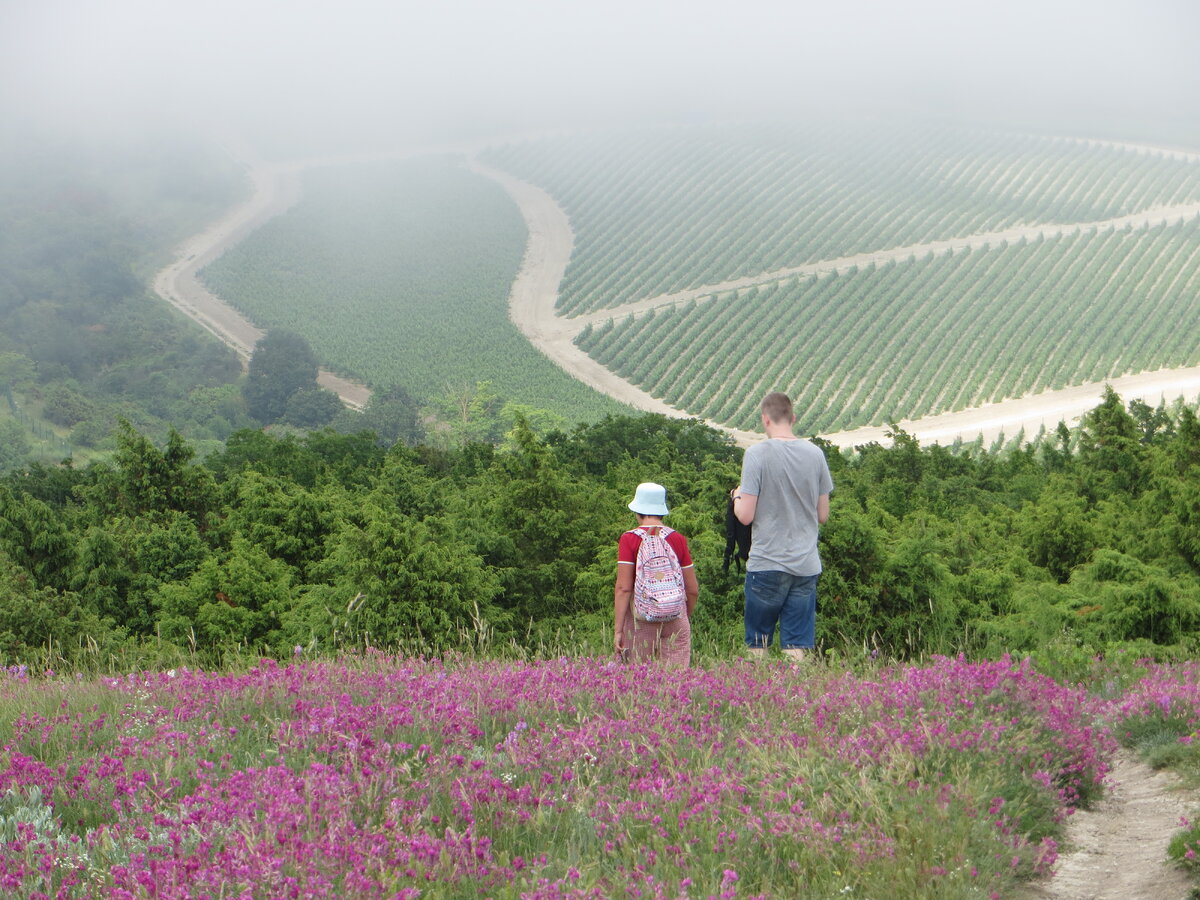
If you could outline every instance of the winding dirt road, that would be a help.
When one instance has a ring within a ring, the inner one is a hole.
[[[250,166],[251,195],[202,232],[188,239],[177,248],[175,260],[158,272],[153,281],[153,289],[162,298],[205,328],[233,349],[246,362],[264,331],[208,290],[198,278],[199,271],[264,223],[293,206],[301,197],[300,176],[303,170],[322,162],[310,161],[271,165],[259,162]],[[343,378],[325,370],[318,373],[318,383],[337,394],[347,406],[358,409],[365,407],[370,391],[363,385]]]
[[[1152,208],[1133,214],[1096,222],[1026,226],[817,262],[645,299],[603,311],[567,319],[556,316],[557,289],[575,241],[568,217],[546,191],[473,160],[470,168],[497,181],[519,206],[530,231],[524,262],[510,294],[510,318],[535,346],[565,371],[598,390],[641,410],[676,416],[690,415],[665,403],[599,365],[573,344],[573,339],[586,325],[691,301],[724,302],[742,288],[797,276],[818,275],[930,253],[941,254],[1078,231],[1172,224],[1200,216],[1200,203]],[[903,420],[896,423],[924,443],[951,443],[957,438],[970,442],[981,436],[988,445],[1002,436],[1011,439],[1021,432],[1032,439],[1042,428],[1053,430],[1061,420],[1072,424],[1098,404],[1108,383],[1127,401],[1138,397],[1151,405],[1181,397],[1193,400],[1200,391],[1200,367],[1137,374],[924,418]],[[866,427],[823,436],[839,447],[848,448],[874,441],[886,442],[887,427]],[[732,434],[743,447],[760,439],[761,435],[709,423]],[[1187,154],[1192,161],[1200,161],[1200,154]],[[1159,152],[1157,148],[1137,148],[1146,152]]]
[[[569,218],[547,192],[470,157],[468,168],[499,183],[518,206],[530,231],[523,263],[510,292],[510,319],[536,347],[571,376],[637,409],[679,417],[691,415],[654,397],[606,369],[574,345],[573,339],[586,325],[690,302],[723,302],[743,288],[798,276],[818,276],[930,253],[943,254],[1077,231],[1171,224],[1200,216],[1200,203],[1153,208],[1134,214],[1096,222],[1024,226],[811,263],[644,299],[612,309],[568,319],[555,314],[558,290],[575,242]],[[253,190],[249,198],[178,248],[176,259],[157,274],[152,283],[157,294],[234,348],[245,361],[264,332],[202,285],[196,273],[270,218],[289,209],[301,196],[300,174],[307,168],[414,156],[414,153],[362,155],[268,164],[237,154],[247,163]],[[1067,388],[957,412],[901,421],[897,424],[926,444],[971,441],[981,435],[986,443],[1023,432],[1030,437],[1065,420],[1071,425],[1101,400],[1105,382]],[[1125,400],[1140,398],[1151,405],[1181,397],[1193,400],[1200,391],[1200,367],[1128,375],[1108,382]],[[369,396],[368,388],[322,370],[318,380],[350,406],[362,409]],[[824,436],[837,446],[847,448],[874,441],[885,442],[888,428],[868,427]],[[1200,162],[1200,154],[1138,145],[1120,145],[1139,152],[1158,152]],[[762,436],[709,423],[730,432],[744,447]],[[477,148],[429,148],[420,152],[470,152]]]

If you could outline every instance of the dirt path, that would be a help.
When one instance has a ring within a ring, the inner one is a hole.
[[[208,290],[198,278],[198,272],[271,218],[284,212],[297,202],[301,195],[300,176],[303,170],[324,161],[308,161],[280,164],[253,163],[249,168],[252,189],[250,197],[202,232],[186,240],[176,251],[176,259],[157,273],[153,281],[153,289],[159,296],[204,327],[237,352],[244,362],[249,360],[255,344],[265,333],[236,310]],[[358,409],[365,407],[370,392],[367,387],[324,370],[319,371],[317,382],[337,394],[347,406]]]
[[[197,272],[266,221],[290,208],[300,196],[297,176],[278,167],[260,164],[250,169],[251,196],[202,232],[188,239],[177,248],[175,260],[157,273],[153,281],[153,288],[162,298],[199,323],[234,349],[244,360],[249,358],[255,344],[264,332],[204,288],[197,278]]]
[[[469,164],[470,169],[499,183],[517,203],[528,228],[527,245],[521,268],[510,290],[509,308],[510,318],[523,334],[547,357],[570,375],[602,392],[643,411],[660,413],[675,417],[686,417],[687,413],[660,401],[608,370],[573,344],[577,330],[569,320],[559,318],[554,311],[558,288],[573,248],[574,236],[567,215],[545,191],[473,159]]]
[[[1133,214],[1096,222],[1023,226],[987,233],[823,261],[645,299],[603,311],[568,319],[556,315],[557,289],[575,241],[568,217],[547,192],[474,160],[472,169],[499,182],[517,203],[530,231],[524,264],[510,295],[510,318],[536,347],[573,377],[640,410],[678,416],[689,414],[657,399],[594,361],[573,344],[574,337],[588,324],[692,301],[720,302],[742,288],[796,276],[818,275],[932,253],[941,254],[1093,228],[1098,230],[1180,222],[1200,215],[1200,203],[1152,208]],[[1052,431],[1061,420],[1075,425],[1080,415],[1097,406],[1106,383],[1095,383],[897,423],[924,443],[952,443],[957,437],[970,442],[981,435],[988,445],[1002,436],[1011,439],[1022,431],[1031,438],[1043,427]],[[1180,397],[1195,398],[1200,389],[1200,367],[1129,375],[1108,381],[1126,401],[1139,398],[1152,405]],[[886,442],[887,427],[867,427],[822,436],[845,449],[873,441]],[[731,433],[744,447],[762,436],[710,423]]]
[[[202,232],[186,240],[175,251],[175,260],[158,272],[152,282],[154,291],[163,299],[201,325],[237,352],[244,362],[249,360],[255,344],[265,332],[207,289],[198,278],[198,272],[267,221],[291,208],[302,196],[301,174],[310,168],[398,160],[431,154],[473,154],[480,151],[486,142],[430,146],[395,152],[347,154],[277,163],[265,163],[248,147],[236,138],[227,138],[221,142],[229,155],[247,167],[251,184],[251,195]],[[343,378],[325,370],[319,370],[318,383],[337,394],[348,407],[363,409],[371,393],[365,385]],[[536,134],[508,135],[507,140],[530,139],[541,135]],[[551,288],[557,292],[557,279]]]
[[[1198,801],[1179,788],[1179,782],[1173,775],[1152,770],[1129,752],[1119,751],[1109,778],[1109,791],[1095,809],[1077,812],[1069,821],[1065,849],[1050,880],[1034,885],[1020,895],[1020,900],[1185,900],[1191,896],[1191,883],[1185,873],[1166,859],[1167,845],[1183,816],[1193,817]]]

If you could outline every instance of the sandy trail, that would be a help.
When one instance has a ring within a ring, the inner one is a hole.
[[[646,299],[571,319],[558,317],[555,307],[559,285],[575,241],[568,217],[548,192],[473,160],[472,169],[499,182],[517,203],[530,231],[524,263],[510,294],[510,318],[535,346],[568,373],[596,389],[641,410],[685,417],[689,413],[668,405],[601,366],[576,347],[572,340],[586,325],[692,301],[720,302],[742,288],[791,277],[817,275],[933,253],[941,254],[1081,230],[1150,226],[1184,221],[1200,215],[1200,203],[1151,208],[1138,213],[1089,223],[1031,225],[813,263]],[[1182,397],[1193,401],[1200,392],[1200,367],[1126,375],[1106,382],[1072,387],[919,419],[906,419],[896,423],[925,444],[976,440],[980,435],[988,445],[1002,436],[1011,439],[1022,431],[1031,439],[1043,428],[1053,430],[1061,420],[1075,425],[1081,415],[1098,405],[1107,382],[1127,401],[1138,398],[1152,405]],[[887,427],[867,427],[822,436],[841,448],[849,448],[874,441],[886,442]],[[730,433],[743,447],[760,439],[762,435],[708,423]]]
[[[574,330],[555,314],[554,307],[562,277],[573,248],[574,236],[566,213],[543,190],[472,159],[469,163],[470,169],[499,183],[516,202],[525,220],[529,235],[521,268],[510,290],[509,308],[510,318],[527,338],[548,358],[573,377],[637,409],[677,417],[688,417],[686,412],[666,404],[612,373],[573,344]]]
[[[1167,860],[1166,851],[1170,837],[1179,828],[1180,818],[1194,816],[1196,799],[1180,789],[1178,779],[1170,773],[1153,771],[1128,751],[1120,751],[1116,757],[1105,797],[1091,810],[1079,811],[1068,820],[1066,852],[1059,858],[1053,877],[1022,892],[1021,900],[1129,900],[1133,898],[1153,898],[1157,900],[1185,900],[1191,896],[1191,884],[1185,872]]]

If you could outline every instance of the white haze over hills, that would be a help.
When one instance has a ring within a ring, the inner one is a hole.
[[[0,177],[8,160],[37,158],[39,140],[71,141],[77,161],[114,143],[128,150],[166,137],[168,144],[233,140],[264,160],[406,152],[563,130],[774,119],[796,122],[840,117],[974,125],[1200,149],[1200,0],[1007,0],[1003,3],[956,0],[743,0],[450,0],[438,3],[334,0],[0,0]],[[949,437],[927,429],[917,433],[943,441]]]
[[[462,0],[438,3],[372,0],[210,0],[204,4],[140,0],[0,0],[0,113],[11,128],[53,125],[83,134],[115,130],[149,134],[159,129],[240,132],[265,149],[282,155],[395,147],[545,130],[650,121],[686,122],[844,113],[854,116],[892,115],[1145,139],[1200,136],[1200,68],[1195,50],[1200,36],[1200,5],[1193,0],[1009,0],[1003,4],[941,0],[816,2],[679,0]]]

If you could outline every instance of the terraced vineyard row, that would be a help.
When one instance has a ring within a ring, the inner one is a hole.
[[[1200,200],[1198,167],[1186,161],[1078,141],[974,131],[831,127],[805,130],[761,127],[737,130],[727,127],[542,140],[496,148],[483,155],[488,162],[548,190],[569,214],[576,237],[575,252],[565,274],[558,305],[560,315],[578,315],[642,298],[820,260],[1031,223],[1093,222],[1159,206]]]
[[[524,254],[526,232],[521,216],[500,188],[449,159],[428,157],[417,160],[312,171],[307,177],[304,200],[284,215],[271,221],[203,270],[205,284],[263,328],[286,327],[307,337],[322,362],[377,387],[399,383],[415,396],[430,397],[487,379],[504,398],[559,413],[572,421],[627,409],[568,376],[529,345],[507,317],[508,292]]]
[[[804,433],[819,433],[964,408],[1042,390],[1109,378],[1123,373],[1197,364],[1200,352],[1195,323],[1200,322],[1200,218],[1147,229],[1087,230],[1035,241],[869,267],[848,274],[789,280],[583,330],[577,342],[590,356],[655,396],[697,415],[746,429],[756,426],[756,402],[763,392],[776,387],[794,394]]]

